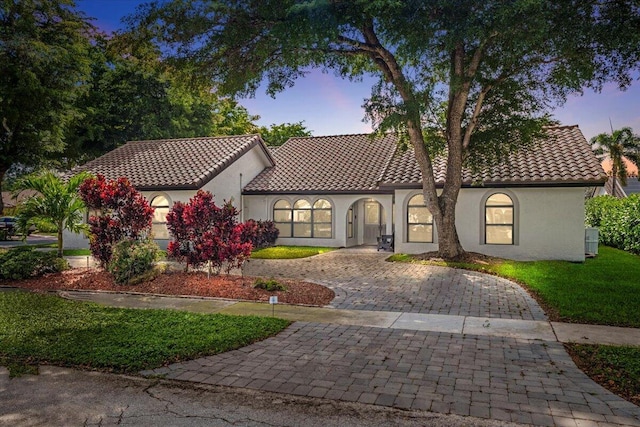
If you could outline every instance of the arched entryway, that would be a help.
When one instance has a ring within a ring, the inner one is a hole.
[[[352,203],[347,212],[346,219],[346,230],[348,246],[365,245],[376,245],[379,237],[387,233],[387,228],[388,214],[381,202],[373,198],[362,198]]]

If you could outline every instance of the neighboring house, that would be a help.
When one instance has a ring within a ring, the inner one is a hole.
[[[25,200],[37,194],[37,192],[33,190],[23,190],[14,198],[13,192],[7,191],[2,191],[2,195],[4,210],[4,215],[12,215],[16,213],[17,206]]]
[[[627,184],[623,186],[619,179],[615,179],[615,188],[614,185],[614,181],[611,175],[612,173],[612,163],[610,159],[606,159],[602,161],[602,166],[605,172],[609,177],[604,187],[598,189],[595,195],[612,195],[619,198],[623,198],[633,194],[640,194],[640,182],[638,176],[638,167],[626,158],[623,158],[627,171]]]
[[[259,136],[228,137],[132,142],[87,164],[82,168],[112,178],[124,175],[156,206],[155,238],[167,237],[162,218],[176,200],[186,201],[199,188],[211,191],[219,202],[232,198],[242,209],[243,218],[269,219],[275,222],[280,231],[279,244],[345,247],[376,244],[379,235],[394,235],[396,252],[417,253],[438,250],[438,236],[432,217],[422,198],[420,173],[412,150],[402,151],[398,148],[396,137],[390,134],[373,140],[367,134],[293,138],[274,151],[267,149]],[[464,170],[463,186],[459,197],[456,221],[461,242],[466,250],[513,259],[561,259],[579,261],[584,260],[584,194],[587,187],[602,186],[607,179],[603,170],[577,125],[548,128],[549,138],[539,142],[534,148],[516,153],[503,165],[475,176]],[[433,163],[438,186],[444,183],[445,161],[437,157]]]

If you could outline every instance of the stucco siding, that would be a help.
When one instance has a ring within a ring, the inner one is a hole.
[[[460,240],[465,250],[501,257],[520,260],[558,259],[573,261],[584,261],[584,187],[560,188],[551,188],[528,188],[488,189],[484,188],[462,189],[458,200],[456,222]],[[497,192],[502,192],[510,196],[514,202],[514,245],[493,245],[484,243],[484,201],[490,195]],[[418,191],[401,190],[396,192],[396,252],[409,253],[418,253],[437,250],[437,229],[434,233],[434,243],[408,243],[406,237],[406,200]]]

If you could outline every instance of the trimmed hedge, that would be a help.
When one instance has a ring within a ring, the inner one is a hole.
[[[150,240],[133,240],[125,239],[116,244],[113,248],[113,254],[107,266],[107,270],[112,274],[116,283],[130,285],[139,283],[139,278],[144,277],[153,270],[155,261],[159,258],[159,249],[156,243]]]
[[[585,220],[587,226],[598,227],[600,236],[600,242],[606,245],[618,248],[636,254],[640,254],[640,195],[634,194],[626,198],[618,199],[612,196],[601,196],[593,198],[587,201],[586,205]]]

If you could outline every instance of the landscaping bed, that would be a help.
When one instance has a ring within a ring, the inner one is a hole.
[[[268,301],[270,296],[277,295],[279,302],[284,303],[323,306],[329,304],[335,296],[333,291],[321,285],[307,282],[283,279],[278,279],[278,283],[285,286],[287,290],[270,292],[266,290],[254,288],[256,277],[246,277],[222,275],[209,277],[203,272],[165,272],[152,280],[135,285],[119,285],[114,282],[110,274],[104,270],[91,268],[78,268],[25,280],[0,282],[0,286],[8,286],[43,292],[62,290],[93,290],[148,293],[170,295],[211,297],[258,301]]]

